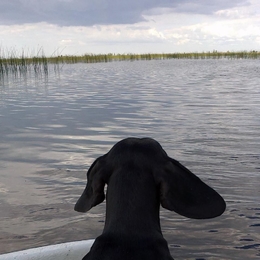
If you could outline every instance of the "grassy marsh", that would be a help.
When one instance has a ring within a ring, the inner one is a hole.
[[[12,49],[11,51],[4,52],[4,51],[0,49],[0,78],[2,78],[9,75],[20,76],[30,73],[40,74],[41,73],[48,74],[48,59],[44,54],[43,50],[41,49],[38,51],[36,55],[30,56],[25,54],[25,51],[22,51],[20,55],[17,54],[16,50]]]
[[[148,60],[174,59],[218,59],[222,58],[235,59],[256,59],[260,58],[260,52],[254,51],[228,52],[224,52],[212,51],[214,52],[188,53],[164,53],[158,54],[154,53],[142,54],[111,54],[113,53],[105,54],[87,54],[80,56],[69,56],[69,55],[53,57],[47,59],[51,63],[91,63],[104,62],[119,61]]]
[[[34,55],[27,55],[23,50],[20,55],[15,49],[8,51],[4,51],[0,49],[0,79],[9,75],[18,76],[25,76],[29,73],[48,75],[50,67],[56,71],[60,69],[60,65],[66,64],[83,63],[97,63],[101,62],[124,61],[147,60],[177,59],[220,59],[224,58],[229,59],[260,59],[260,51],[219,52],[217,51],[207,52],[181,53],[164,53],[158,54],[154,53],[142,54],[111,54],[113,53],[105,54],[87,54],[79,56],[73,55],[59,55],[48,57],[46,57],[42,48]]]

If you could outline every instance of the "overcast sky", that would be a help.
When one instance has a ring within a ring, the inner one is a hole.
[[[67,54],[78,55],[88,53],[154,53],[208,51],[216,50],[223,51],[248,50],[260,50],[260,0],[198,0],[194,1],[186,0],[86,0],[0,0],[0,45],[1,51],[14,48],[18,51],[23,50],[28,53],[35,53],[42,47],[46,55],[57,54]]]

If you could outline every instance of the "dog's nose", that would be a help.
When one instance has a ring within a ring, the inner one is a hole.
[[[83,193],[80,197],[76,203],[74,207],[74,210],[78,212],[84,213],[87,212],[88,208],[87,205],[86,201],[87,202],[86,194],[85,189]]]

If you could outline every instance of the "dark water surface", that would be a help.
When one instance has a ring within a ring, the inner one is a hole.
[[[112,63],[65,65],[59,74],[51,74],[47,77],[20,79],[9,78],[0,83],[0,253],[8,252],[37,246],[82,239],[94,238],[101,233],[104,223],[105,203],[101,204],[85,215],[73,211],[73,207],[85,184],[85,173],[94,159],[108,151],[112,145],[121,139],[130,136],[142,137],[149,136],[159,141],[170,156],[178,160],[221,194],[227,202],[227,211],[220,217],[209,220],[190,220],[163,209],[161,211],[161,223],[164,235],[168,242],[174,259],[212,260],[221,259],[260,259],[260,75],[260,60],[167,60],[159,61],[116,62]]]

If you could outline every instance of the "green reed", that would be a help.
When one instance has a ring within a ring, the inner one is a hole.
[[[196,53],[198,52],[190,53],[166,53],[158,54],[154,53],[142,54],[111,54],[113,53],[105,54],[86,54],[81,56],[65,55],[61,55],[56,57],[48,58],[49,63],[65,63],[69,64],[78,63],[94,63],[103,62],[122,61],[145,60],[150,60],[173,59],[218,59],[222,58],[235,59],[256,59],[260,58],[260,52],[254,51],[226,52],[222,52],[215,51],[211,52],[206,52]]]
[[[39,50],[36,55],[32,55],[30,58],[30,56],[26,54],[24,50],[19,55],[15,49],[4,51],[0,49],[0,79],[10,75],[17,77],[20,76],[25,76],[29,73],[33,73],[36,75],[42,74],[47,75],[48,73],[48,60],[44,53],[42,49]]]
[[[21,76],[26,76],[27,74],[42,75],[47,76],[51,66],[54,70],[56,72],[61,69],[64,64],[85,63],[98,63],[102,62],[125,61],[148,60],[178,59],[254,59],[260,59],[260,51],[219,52],[219,51],[206,52],[180,53],[165,53],[157,54],[159,53],[135,54],[131,53],[125,54],[117,54],[113,53],[103,54],[87,54],[79,56],[73,55],[58,55],[55,53],[50,57],[46,57],[42,48],[37,51],[36,55],[27,55],[24,50],[20,54],[14,49],[5,51],[0,48],[0,79],[8,75]]]

